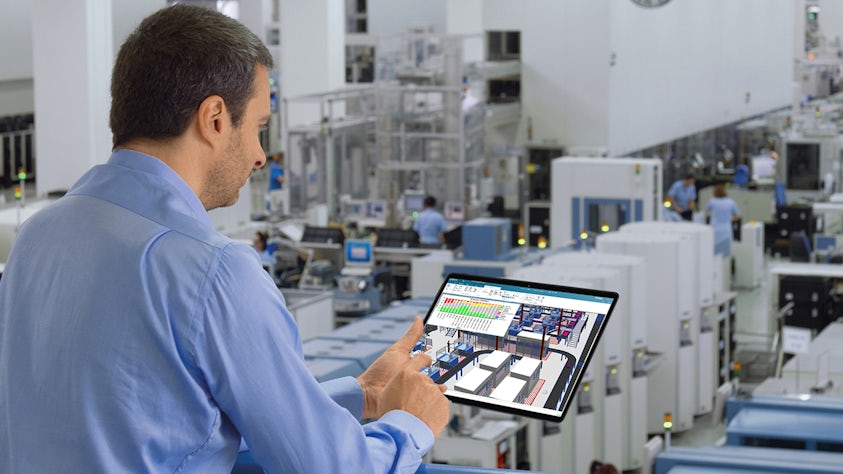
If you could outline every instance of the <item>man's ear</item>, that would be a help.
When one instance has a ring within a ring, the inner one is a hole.
[[[204,99],[200,104],[197,111],[197,124],[199,128],[199,132],[203,139],[210,144],[215,145],[220,143],[226,131],[226,127],[230,127],[230,120],[224,100],[219,95],[213,95]]]

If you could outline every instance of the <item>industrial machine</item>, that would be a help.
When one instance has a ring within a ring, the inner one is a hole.
[[[654,283],[646,287],[648,304],[647,347],[659,356],[655,366],[647,375],[648,392],[647,424],[649,433],[661,432],[664,413],[671,413],[674,421],[673,426],[674,431],[685,431],[693,426],[697,397],[698,355],[696,345],[698,341],[698,305],[690,285],[686,284],[695,257],[693,240],[689,235],[675,234],[650,234],[634,232],[610,232],[597,237],[596,247],[599,252],[616,253],[644,257],[647,262],[647,281]]]
[[[643,462],[641,451],[647,440],[647,320],[648,312],[646,268],[646,260],[641,257],[592,251],[588,252],[564,252],[551,255],[542,260],[544,265],[556,268],[568,268],[575,272],[582,268],[607,268],[619,271],[623,284],[614,290],[622,294],[615,310],[615,317],[606,330],[619,331],[620,338],[615,342],[622,357],[618,360],[614,350],[604,352],[604,356],[607,396],[617,394],[622,398],[621,415],[609,415],[609,404],[605,408],[604,424],[605,442],[603,459],[625,470],[641,468]],[[609,344],[610,333],[606,333],[603,344]],[[621,455],[618,460],[616,444],[620,446]]]
[[[662,212],[662,162],[657,159],[629,158],[594,158],[562,157],[552,161],[552,187],[553,191],[550,221],[550,240],[552,247],[562,247],[572,242],[580,242],[582,235],[594,235],[618,229],[624,223],[650,220],[660,220]]]
[[[800,197],[816,198],[824,193],[828,195],[841,187],[841,139],[835,127],[825,136],[808,135],[805,131],[800,137],[790,138],[785,141],[782,155],[778,163],[778,180],[784,182],[789,198]]]
[[[603,384],[603,365],[595,362],[603,359],[605,343],[596,345],[592,362],[582,376],[580,387],[570,408],[563,422],[559,424],[544,425],[541,440],[541,469],[557,472],[588,472],[589,466],[592,460],[599,459],[602,453]],[[530,266],[519,269],[512,274],[512,278],[538,282],[579,287],[594,287],[602,282],[586,279],[580,280],[549,274],[546,267],[539,266]]]
[[[466,221],[461,227],[461,240],[465,243],[462,255],[458,257],[452,251],[434,251],[423,257],[412,259],[412,296],[434,296],[444,276],[450,273],[463,273],[494,277],[504,277],[521,267],[541,259],[543,254],[527,252],[527,247],[513,248],[513,225],[508,218],[483,217]]]
[[[691,267],[681,268],[680,281],[681,285],[687,285],[691,291],[696,313],[694,326],[699,331],[695,338],[697,351],[696,359],[698,366],[698,374],[695,416],[711,412],[714,393],[717,387],[711,383],[718,368],[713,364],[716,351],[715,325],[712,312],[704,310],[712,306],[714,301],[714,245],[713,229],[709,225],[687,222],[637,222],[621,225],[620,232],[636,232],[648,235],[656,233],[675,234],[690,236],[693,249]]]
[[[688,472],[699,473],[703,472],[730,473],[777,473],[824,474],[839,473],[843,460],[843,455],[835,453],[800,451],[789,449],[775,449],[756,447],[729,446],[701,448],[674,447],[659,454],[655,462],[654,474],[662,474]]]
[[[392,279],[390,271],[385,267],[379,267],[375,266],[374,245],[373,240],[360,240],[346,239],[344,245],[344,255],[345,265],[337,277],[337,287],[334,291],[334,310],[338,317],[359,317],[372,312],[377,311],[386,306],[392,298]]]
[[[299,279],[298,288],[305,290],[326,290],[334,287],[338,269],[342,264],[342,252],[345,236],[341,229],[335,228],[312,226],[306,226],[298,246],[307,253],[308,257]]]

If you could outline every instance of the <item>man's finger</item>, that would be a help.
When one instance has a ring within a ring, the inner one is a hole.
[[[423,353],[419,353],[407,362],[406,367],[414,370],[415,371],[419,371],[423,368],[430,365],[432,361],[431,357]]]
[[[421,317],[416,316],[407,332],[392,346],[403,351],[408,352],[414,347],[423,333],[423,328],[424,328]]]

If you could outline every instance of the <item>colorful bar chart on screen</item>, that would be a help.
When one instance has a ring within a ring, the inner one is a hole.
[[[504,336],[515,316],[520,305],[512,303],[446,295],[442,295],[439,299],[436,306],[427,323],[433,325],[458,329],[464,331],[499,336]]]

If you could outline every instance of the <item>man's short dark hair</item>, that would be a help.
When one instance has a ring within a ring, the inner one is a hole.
[[[434,196],[429,195],[424,198],[424,199],[423,203],[425,207],[431,207],[431,208],[436,206],[436,200]]]
[[[693,180],[695,179],[695,175],[691,173],[689,173],[685,175],[684,180]]]
[[[239,126],[247,103],[254,92],[255,71],[258,64],[272,68],[272,56],[260,39],[239,22],[211,9],[187,4],[177,4],[162,9],[143,20],[120,48],[112,75],[110,124],[115,148],[134,138],[173,138],[182,134],[202,101],[213,95],[219,95],[225,102],[234,126]]]

